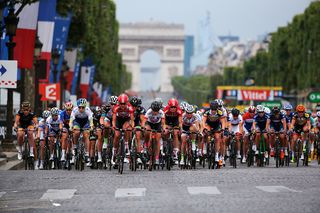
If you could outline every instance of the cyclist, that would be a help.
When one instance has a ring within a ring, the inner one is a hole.
[[[193,153],[196,149],[196,136],[197,135],[193,134],[199,132],[199,121],[195,113],[193,112],[195,111],[193,106],[191,105],[187,105],[185,108],[185,112],[182,116],[182,128],[181,143],[182,141],[181,148],[181,158],[180,165],[184,165],[184,154],[186,150],[185,149],[186,145],[187,133],[191,133],[190,136],[191,144]]]
[[[242,159],[242,163],[246,163],[247,155],[248,151],[249,139],[249,135],[252,133],[253,129],[254,116],[255,116],[256,109],[254,106],[250,106],[245,113],[242,118],[243,121],[242,121],[240,125],[243,126],[243,132],[242,132],[244,136],[243,145],[243,151],[244,155]]]
[[[265,112],[265,107],[261,105],[258,105],[256,109],[257,111],[257,115],[255,115],[253,125],[253,129],[255,130],[256,134],[255,140],[255,144],[253,147],[254,152],[255,150],[255,154],[258,154],[259,143],[261,139],[261,134],[263,134],[266,145],[265,156],[265,158],[268,158],[268,152],[269,148],[268,137],[266,130],[266,124],[269,117]]]
[[[42,114],[42,117],[40,121],[39,120],[39,125],[37,137],[37,140],[40,140],[40,154],[39,152],[40,160],[39,169],[42,170],[43,168],[44,156],[45,140],[47,133],[47,125],[46,120],[50,115],[51,114],[49,110],[44,110]]]
[[[187,102],[183,101],[182,103],[181,101],[180,107],[182,111],[182,113],[184,113],[186,108],[189,104]]]
[[[63,123],[63,127],[61,139],[62,149],[61,161],[65,161],[66,160],[65,156],[67,148],[69,151],[71,148],[71,141],[68,142],[67,139],[69,135],[69,131],[70,127],[69,125],[71,113],[73,109],[73,105],[71,102],[67,102],[64,106],[64,110],[60,112],[60,118]]]
[[[169,133],[168,128],[174,129],[173,130],[173,152],[174,156],[173,157],[176,164],[178,163],[179,141],[178,142],[179,134],[179,128],[181,131],[182,127],[182,111],[177,100],[175,98],[171,98],[168,102],[167,106],[164,109],[165,118],[164,133],[164,137],[167,138],[169,137]]]
[[[100,119],[100,123],[104,125],[104,134],[103,132],[104,138],[103,145],[103,149],[106,149],[108,143],[109,137],[111,134],[112,121],[113,109],[116,105],[118,101],[118,97],[116,96],[110,96],[107,104],[102,107],[102,114]]]
[[[241,159],[240,150],[240,142],[243,130],[243,125],[241,125],[243,120],[242,119],[242,115],[241,117],[240,112],[237,108],[233,108],[230,113],[228,118],[229,132],[231,132],[235,134],[236,144],[237,154],[237,158],[240,159]],[[230,140],[232,138],[229,138],[229,142]]]
[[[202,144],[203,153],[206,154],[206,150],[205,145],[206,147],[205,141],[207,141],[208,136],[207,131],[209,131],[213,132],[213,135],[215,139],[215,162],[219,162],[219,166],[222,166],[223,160],[222,154],[220,151],[220,157],[219,159],[220,144],[222,140],[221,129],[225,129],[224,133],[227,134],[226,127],[225,118],[222,111],[218,109],[219,107],[217,101],[211,101],[210,104],[210,109],[205,112],[203,116],[202,122],[202,126],[204,135]]]
[[[269,139],[269,143],[271,146],[271,151],[270,156],[274,156],[274,148],[273,148],[275,144],[275,132],[279,132],[280,134],[280,158],[283,158],[283,156],[288,156],[287,146],[285,138],[285,134],[287,129],[285,116],[280,112],[280,108],[276,106],[275,105],[272,109],[270,116],[267,121],[266,128],[266,129],[270,136]]]
[[[141,127],[144,126],[145,121],[144,116],[146,112],[145,108],[141,106],[142,102],[140,98],[134,96],[134,97],[131,98],[130,103],[133,108],[134,112],[134,122],[135,132],[137,143],[137,153],[141,153],[143,150],[141,146],[141,131],[142,131]],[[138,164],[142,164],[142,162],[140,157],[138,154],[137,162]],[[158,102],[160,105],[162,107],[160,102]]]
[[[156,137],[155,135],[156,140],[155,157],[155,165],[159,165],[160,142],[161,137],[162,127],[164,126],[164,122],[165,118],[164,113],[161,109],[161,103],[157,101],[153,101],[150,108],[147,111],[145,115],[146,122],[145,123],[145,147],[149,147],[147,148],[150,149],[151,143],[150,144],[151,139],[151,135],[150,132],[152,131],[156,131]]]
[[[28,141],[30,147],[30,151],[29,153],[30,157],[34,157],[34,150],[35,146],[34,142],[34,138],[33,134],[35,129],[37,128],[38,122],[36,115],[32,112],[31,111],[31,106],[30,102],[26,101],[25,101],[21,104],[21,108],[18,112],[15,117],[14,129],[17,129],[18,153],[18,160],[22,160],[23,144],[24,143],[25,129],[27,129]]]
[[[115,159],[117,151],[118,145],[119,147],[120,131],[118,130],[122,129],[125,130],[125,147],[127,155],[129,154],[128,142],[131,134],[132,129],[134,126],[134,118],[133,109],[129,102],[129,97],[125,94],[120,94],[118,98],[118,103],[113,109],[113,111],[112,126],[115,131],[115,134],[113,144],[114,145],[113,150],[113,158],[114,158],[112,163],[115,164],[115,169],[117,166],[118,161],[115,163],[114,159]]]
[[[82,128],[83,132],[83,136],[85,144],[86,150],[86,154],[85,152],[86,157],[90,157],[88,152],[89,148],[89,132],[90,128],[92,131],[93,127],[93,114],[89,107],[87,105],[87,101],[85,98],[81,98],[77,100],[77,106],[73,108],[73,110],[70,117],[70,122],[69,124],[70,128],[73,132],[73,148],[72,153],[73,151],[73,156],[71,162],[72,163],[74,163],[75,152],[75,148],[78,142],[78,140],[80,136],[80,131]]]
[[[298,105],[296,108],[296,112],[293,117],[290,128],[293,133],[292,141],[291,142],[291,146],[292,150],[297,151],[296,148],[296,142],[299,136],[301,136],[301,133],[303,132],[306,134],[303,134],[303,141],[305,141],[306,140],[308,136],[308,132],[310,131],[311,127],[309,114],[308,114],[305,112],[306,110],[304,106],[302,105]],[[291,161],[292,162],[294,162],[294,152],[292,152]],[[304,159],[304,155],[302,152],[301,159],[302,160]]]
[[[100,122],[102,114],[102,111],[100,107],[98,106],[94,106],[96,107],[92,107],[93,117],[93,122],[94,130],[95,131],[91,132],[89,139],[90,139],[90,144],[89,157],[90,157],[87,164],[88,167],[91,167],[94,160],[96,148],[96,141],[98,141],[97,146],[97,152],[98,156],[97,163],[101,163],[102,161],[102,128]]]

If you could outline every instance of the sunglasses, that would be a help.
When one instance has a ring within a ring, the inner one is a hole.
[[[126,103],[120,103],[120,105],[126,105]]]
[[[77,107],[80,109],[84,109],[86,107],[79,106],[81,107]]]
[[[169,108],[178,108],[176,106],[172,106]]]

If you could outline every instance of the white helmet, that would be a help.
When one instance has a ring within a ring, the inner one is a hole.
[[[320,117],[320,111],[316,111],[318,112],[316,114],[319,119]]]
[[[257,105],[256,110],[258,113],[261,112],[265,112],[264,106],[260,105]]]
[[[110,96],[108,101],[109,101],[110,104],[115,104],[113,105],[117,104],[118,100],[118,97],[116,96]]]
[[[215,100],[218,104],[220,108],[221,105],[221,108],[224,104],[223,100],[221,99],[217,99]]]
[[[271,111],[268,107],[264,107],[264,111],[266,114],[270,114],[271,112]]]
[[[188,113],[193,113],[194,111],[194,107],[192,105],[188,105],[185,107],[185,111]]]

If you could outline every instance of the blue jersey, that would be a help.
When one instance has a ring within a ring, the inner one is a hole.
[[[274,129],[274,130],[279,132],[282,128],[283,130],[283,125],[282,120],[284,119],[284,115],[281,113],[280,112],[278,116],[274,115],[276,114],[271,113],[270,118],[269,116],[270,122],[270,127]]]
[[[66,111],[67,110],[64,110],[60,112],[60,118],[63,123],[65,128],[69,129],[70,114],[69,116]]]
[[[256,128],[257,126],[261,131],[265,130],[267,121],[269,118],[270,117],[266,114],[262,115],[264,116],[259,116],[259,114],[257,114],[256,116],[255,114],[254,120],[256,124]]]
[[[293,111],[292,113],[291,111],[289,115],[285,114],[284,116],[286,120],[287,126],[291,124],[292,119],[294,115]]]

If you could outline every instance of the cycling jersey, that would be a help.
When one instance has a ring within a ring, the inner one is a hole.
[[[194,113],[192,113],[192,116],[188,116],[187,113],[184,113],[182,116],[182,126],[184,131],[189,131],[191,125],[192,125],[199,120],[198,119],[198,118],[196,114]]]
[[[316,126],[315,119],[312,117],[310,117],[310,121],[311,129],[315,127]]]
[[[162,127],[161,126],[161,122],[165,117],[164,112],[161,110],[157,113],[152,110],[153,109],[148,109],[148,110],[145,115],[145,117],[147,121],[147,125],[149,125],[152,130],[157,130],[155,131],[161,132]]]
[[[64,110],[60,112],[60,118],[63,123],[64,127],[64,128],[68,129],[70,128],[69,126],[70,118],[70,114],[69,116],[66,110]]]
[[[285,114],[284,116],[286,120],[287,126],[291,124],[294,114],[293,112],[289,112],[291,113],[289,115]]]
[[[102,115],[103,114],[99,113],[101,114],[95,113],[93,115],[93,123],[94,127],[99,127],[100,129],[100,119]]]
[[[182,111],[180,107],[179,106],[175,109],[177,110],[173,112],[170,111],[170,106],[167,105],[164,109],[165,119],[165,123],[170,126],[174,127],[178,127],[179,125],[179,117],[183,116],[182,115]]]
[[[256,128],[260,130],[261,131],[265,130],[267,121],[269,118],[269,117],[266,113],[264,114],[262,115],[264,116],[259,116],[259,114],[258,114],[254,116],[254,120],[256,124]]]
[[[63,124],[62,119],[61,121],[60,116],[56,116],[58,117],[55,119],[52,118],[52,116],[49,116],[46,121],[47,124],[49,128],[49,134],[57,134],[59,132],[60,128],[60,124]]]
[[[23,111],[20,110],[16,115],[19,119],[19,127],[25,129],[30,126],[34,125],[34,121],[33,121],[36,116],[33,112],[29,112],[28,115],[24,115]]]
[[[240,125],[238,125],[242,122],[242,118],[243,119],[241,115],[237,115],[239,116],[236,118],[234,118],[234,117],[231,113],[228,118],[228,122],[230,122],[231,126],[231,132],[238,133],[240,132]]]
[[[209,110],[205,112],[203,116],[207,118],[206,123],[207,124],[211,127],[213,131],[217,131],[221,129],[221,123],[220,118],[224,117],[223,116],[223,112],[221,110],[217,110],[216,113],[213,113],[212,110]]]
[[[146,111],[144,107],[140,106],[138,106],[134,112],[134,122],[136,127],[139,126],[141,126],[140,121],[141,123],[140,119],[140,116],[143,115],[147,114],[146,113]]]
[[[248,113],[250,112],[246,112],[243,116],[242,118],[244,122],[243,126],[246,133],[250,132],[254,121],[254,116],[256,115],[252,114]]]
[[[123,108],[122,109],[118,103],[113,109],[113,115],[117,116],[116,117],[116,127],[121,130],[125,122],[128,122],[133,114],[133,109],[131,105],[129,104],[127,105]]]
[[[102,116],[103,118],[104,116],[104,121],[107,122],[113,123],[112,122],[113,108],[113,107],[107,110],[108,111],[103,111]]]
[[[71,125],[76,126],[82,128],[90,128],[90,126],[93,126],[93,114],[89,107],[86,107],[84,111],[82,112],[80,112],[78,107],[75,107],[72,111],[70,118],[70,121]]]
[[[277,117],[275,114],[271,113],[270,118],[269,116],[270,124],[270,128],[274,129],[274,130],[279,132],[279,131],[283,130],[283,125],[282,120],[284,119],[284,115],[281,113],[279,113]]]

